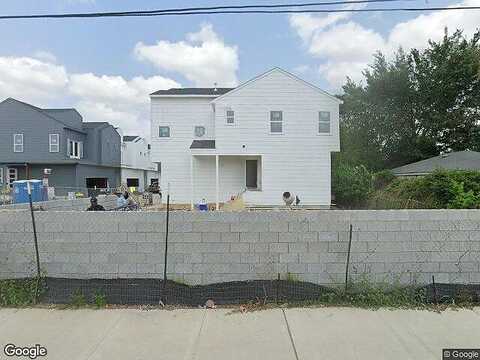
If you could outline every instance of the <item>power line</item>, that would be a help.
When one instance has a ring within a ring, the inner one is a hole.
[[[17,19],[65,18],[87,18],[110,17],[118,17],[165,16],[205,15],[226,14],[285,14],[308,13],[333,13],[356,12],[389,12],[408,11],[412,12],[425,11],[442,11],[465,10],[480,10],[480,6],[433,7],[391,8],[337,9],[283,9],[281,8],[300,7],[325,6],[330,5],[389,2],[402,1],[402,0],[364,0],[342,1],[336,1],[309,3],[284,4],[248,5],[226,6],[187,8],[167,9],[143,11],[107,12],[85,13],[47,14],[25,15],[0,15],[0,20]],[[272,10],[258,10],[267,8]],[[415,1],[413,0],[403,0],[404,1]],[[244,10],[246,9],[255,9],[253,10]]]

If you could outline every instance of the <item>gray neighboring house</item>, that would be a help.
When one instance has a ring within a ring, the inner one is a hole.
[[[51,169],[53,173],[49,177],[49,186],[55,187],[55,195],[64,195],[70,191],[81,191],[85,192],[90,188],[104,188],[120,186],[121,140],[120,136],[113,126],[106,122],[83,122],[82,116],[74,109],[42,109],[14,99],[9,98],[0,103],[0,186],[10,185],[14,180],[29,179],[41,179],[45,168]]]
[[[469,170],[480,171],[480,152],[470,151],[466,150],[466,151],[453,152],[444,154],[434,157],[392,169],[393,174],[397,176],[421,176],[429,174],[438,169],[453,170]]]

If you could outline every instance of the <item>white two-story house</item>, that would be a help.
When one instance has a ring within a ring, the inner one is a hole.
[[[183,88],[157,91],[151,94],[152,160],[161,166],[161,186],[164,191],[170,185],[171,203],[195,205],[205,198],[208,203],[215,203],[217,208],[241,192],[246,205],[271,206],[283,205],[282,193],[288,192],[296,194],[301,200],[300,205],[329,207],[331,200],[331,153],[340,150],[339,137],[339,106],[341,100],[281,69],[275,68],[235,88]]]
[[[157,165],[151,161],[151,154],[150,145],[146,139],[140,136],[134,135],[124,135],[121,129],[117,128],[117,132],[121,135],[121,184],[135,188],[141,192],[147,190],[150,185],[159,184],[159,178],[160,176]]]

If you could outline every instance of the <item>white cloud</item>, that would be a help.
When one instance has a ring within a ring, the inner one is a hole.
[[[83,116],[85,121],[107,121],[122,128],[126,134],[132,133],[149,136],[149,94],[156,90],[182,86],[175,81],[161,76],[144,77],[138,76],[129,80],[119,76],[96,75],[92,73],[69,74],[64,67],[47,60],[28,57],[0,57],[0,101],[8,97],[16,98],[40,107],[50,107],[69,106],[76,107]]]
[[[199,32],[187,34],[186,41],[172,42],[164,40],[159,41],[154,45],[147,45],[141,42],[136,44],[134,52],[138,59],[150,62],[160,69],[179,73],[192,82],[197,86],[212,86],[216,82],[221,86],[234,86],[238,84],[238,81],[236,73],[239,65],[237,46],[227,46],[214,30],[211,24],[203,24]]]
[[[360,81],[363,77],[362,72],[372,60],[372,55],[379,50],[389,55],[400,46],[405,49],[426,47],[429,39],[440,40],[444,33],[444,28],[448,27],[452,32],[458,28],[463,29],[465,35],[471,36],[479,25],[478,15],[475,11],[463,10],[456,11],[438,11],[420,15],[395,25],[386,36],[355,22],[351,20],[352,13],[329,14],[325,16],[305,15],[292,15],[289,23],[306,46],[309,53],[321,61],[319,68],[320,73],[325,77],[333,89],[339,89],[347,76]],[[475,5],[474,0],[469,0],[451,6],[464,6]]]
[[[41,51],[36,51],[33,55],[33,57],[38,59],[44,61],[52,63],[56,63],[57,61],[57,59],[55,55],[47,51],[45,51],[39,50]]]
[[[0,98],[11,97],[15,97],[21,99],[31,99],[31,101],[43,102],[53,98],[67,86],[68,82],[68,75],[64,67],[62,66],[28,57],[0,57]]]
[[[149,115],[148,110],[149,98],[149,94],[156,90],[174,87],[180,87],[180,84],[173,80],[159,76],[155,76],[148,78],[140,77],[135,77],[131,80],[127,80],[120,76],[108,76],[106,75],[98,76],[91,73],[75,74],[70,76],[69,92],[79,99],[76,106],[86,121],[107,121],[115,125],[121,127],[125,134],[133,133],[135,134],[148,135],[149,125]]]

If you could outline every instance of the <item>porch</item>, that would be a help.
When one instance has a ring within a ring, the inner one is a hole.
[[[223,154],[203,152],[204,153],[192,152],[190,159],[190,176],[191,198],[190,204],[192,209],[204,199],[210,203],[214,202],[216,211],[220,209],[220,204],[229,201],[233,196],[237,196],[245,192],[258,192],[262,190],[262,155],[258,154]]]

